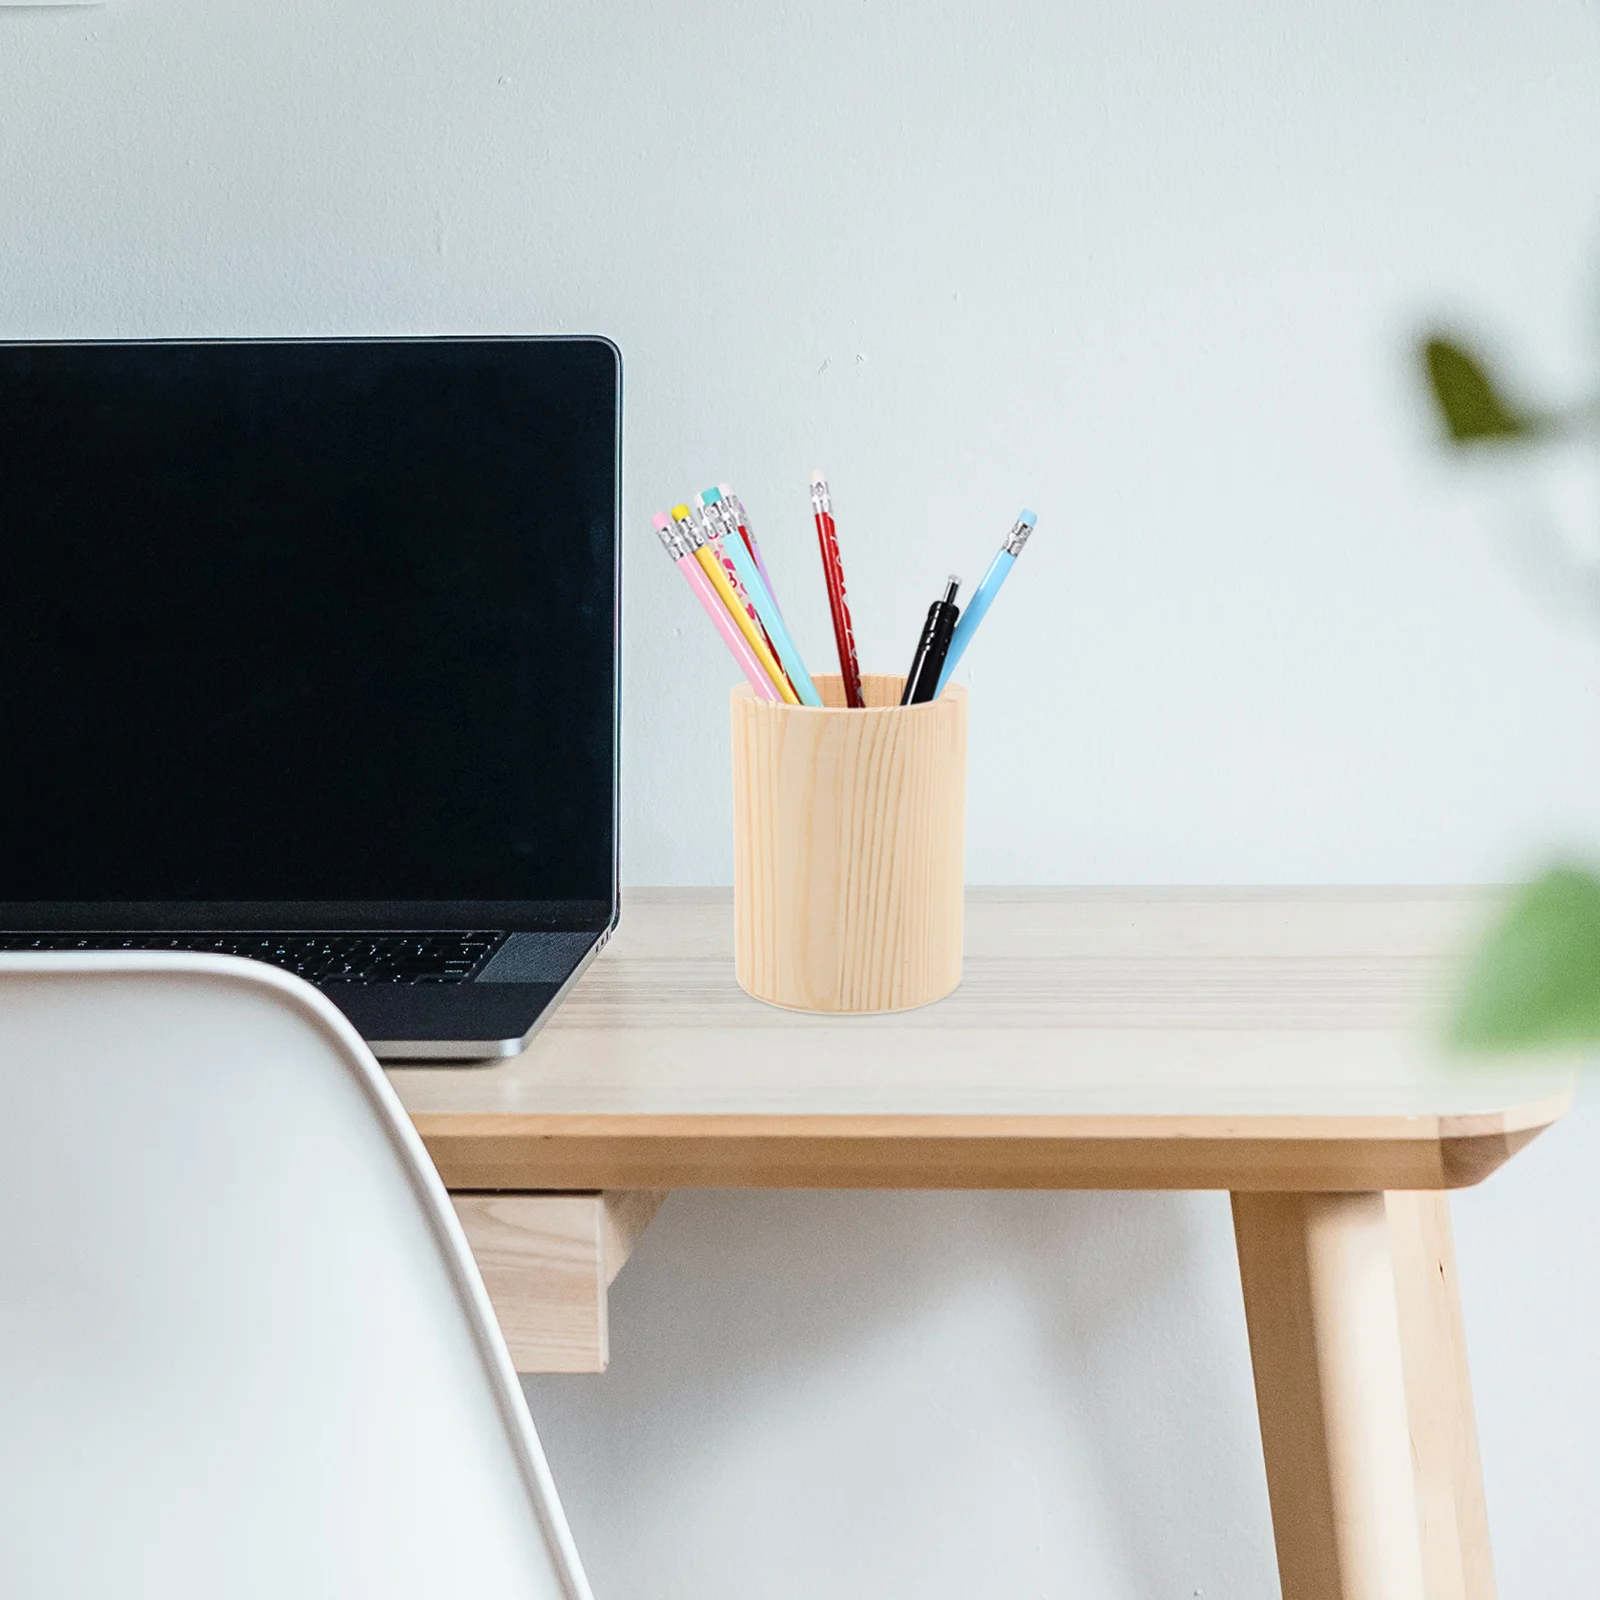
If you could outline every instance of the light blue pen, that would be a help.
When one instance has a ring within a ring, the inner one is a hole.
[[[1035,512],[1025,509],[1020,514],[962,614],[952,637],[945,664],[935,691],[935,697],[942,693],[952,673],[1027,541],[1036,523]]]
[[[802,704],[819,708],[823,704],[804,666],[799,653],[767,586],[744,544],[728,505],[716,487],[701,492],[700,499],[704,513],[712,519],[720,535],[721,548],[730,559],[781,664]]]

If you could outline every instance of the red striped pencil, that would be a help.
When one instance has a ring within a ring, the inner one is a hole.
[[[811,474],[811,495],[847,707],[864,708],[861,680],[834,520],[831,513],[831,499],[826,479],[819,470]]]

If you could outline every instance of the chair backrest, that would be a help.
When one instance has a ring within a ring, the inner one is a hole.
[[[255,1600],[442,1600],[588,1600],[589,1593],[513,1370],[450,1203],[414,1131],[364,1043],[322,995],[264,965],[214,956],[86,954],[0,958],[0,1594],[8,1600]]]

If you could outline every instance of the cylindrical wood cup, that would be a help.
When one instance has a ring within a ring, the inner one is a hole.
[[[736,972],[741,987],[760,1000],[791,1009],[835,1013],[893,1012],[926,1004],[951,993],[961,979],[967,722],[967,691],[954,685],[934,702],[901,708],[902,676],[872,675],[862,679],[866,709],[846,710],[839,677],[816,677],[823,708],[764,702],[743,684],[732,695]]]

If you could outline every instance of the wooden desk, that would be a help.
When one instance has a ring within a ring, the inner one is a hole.
[[[683,1186],[1230,1189],[1285,1600],[1490,1600],[1494,1589],[1444,1190],[1480,1181],[1567,1108],[1568,1071],[1442,1062],[1430,1041],[1449,961],[1486,914],[1481,895],[1454,891],[990,891],[969,895],[965,981],[954,996],[920,1012],[850,1019],[785,1014],[748,999],[732,980],[732,911],[726,891],[639,891],[626,896],[619,935],[524,1055],[474,1069],[403,1068],[390,1074],[453,1192],[523,1366],[567,1370],[604,1365],[604,1288],[664,1191]],[[569,1311],[574,1293],[581,1315],[547,1340],[539,1317]]]

